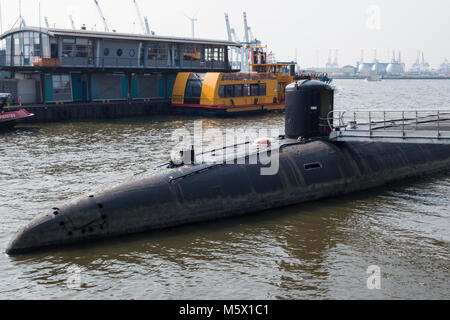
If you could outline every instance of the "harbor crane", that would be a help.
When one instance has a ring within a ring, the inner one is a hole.
[[[105,17],[97,0],[94,0],[96,6],[98,10],[98,12],[104,25],[104,31],[106,32],[110,32],[107,22]]]
[[[142,29],[143,33],[149,35],[155,33],[150,30],[148,21],[148,17],[142,17],[141,11],[138,4],[136,0],[133,0],[134,5],[135,5],[137,16],[138,19]]]
[[[19,16],[17,20],[15,22],[11,28],[12,29],[13,29],[15,25],[19,22],[19,28],[24,28],[26,27],[26,23],[23,17],[22,16],[22,4],[21,0],[19,0]]]
[[[244,20],[244,39],[247,44],[251,43],[250,42],[250,27],[248,25],[247,15],[245,11],[243,14]]]
[[[76,30],[76,29],[73,17],[72,15],[69,15],[69,17],[72,29],[75,30]]]
[[[229,17],[228,13],[225,13],[226,28],[227,28],[228,41],[233,41],[233,36],[231,27],[229,19]]]
[[[148,17],[144,17],[145,26],[147,34],[155,35],[155,32],[151,30],[150,29],[148,19]]]

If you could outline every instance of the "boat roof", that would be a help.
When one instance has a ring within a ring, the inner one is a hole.
[[[72,37],[95,38],[120,40],[143,41],[167,42],[180,43],[203,44],[239,47],[243,46],[235,42],[227,41],[223,40],[205,39],[178,37],[161,36],[157,35],[135,34],[128,33],[106,32],[83,30],[58,29],[54,28],[26,27],[21,28],[16,28],[7,31],[0,36],[1,40],[12,34],[22,32],[38,32],[46,34],[53,37],[59,36],[68,37]]]

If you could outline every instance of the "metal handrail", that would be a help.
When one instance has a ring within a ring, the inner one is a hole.
[[[370,137],[376,129],[379,133],[379,129],[387,130],[388,128],[399,127],[402,129],[396,131],[400,131],[404,137],[406,131],[418,130],[419,124],[430,123],[435,123],[438,136],[441,136],[442,128],[442,122],[450,120],[450,110],[376,110],[356,111],[350,112],[346,110],[336,110],[329,113],[327,119],[328,124],[334,132],[341,131],[367,131]],[[400,117],[389,117],[390,114],[400,114]],[[376,115],[380,115],[381,119],[378,121]],[[350,119],[347,123],[345,117],[350,114],[347,118]],[[362,118],[358,115],[364,115]]]

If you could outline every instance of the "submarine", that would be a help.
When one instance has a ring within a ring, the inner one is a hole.
[[[115,237],[246,215],[271,209],[304,203],[370,189],[405,179],[441,172],[447,173],[450,168],[450,145],[373,142],[348,142],[331,140],[328,116],[334,107],[334,89],[327,84],[312,80],[292,82],[286,89],[285,135],[278,137],[276,150],[268,143],[256,151],[257,156],[263,152],[277,152],[279,168],[275,174],[262,175],[261,170],[265,168],[264,164],[249,164],[244,161],[204,163],[196,163],[192,153],[189,161],[169,165],[152,173],[140,174],[118,183],[87,194],[61,205],[57,205],[32,221],[15,235],[5,250],[8,255],[17,255]],[[233,160],[247,159],[249,154],[241,154]]]

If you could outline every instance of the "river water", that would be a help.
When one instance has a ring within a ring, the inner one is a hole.
[[[251,129],[269,128],[283,131],[284,115],[265,115],[239,119],[210,119],[175,117],[160,117],[22,126],[11,132],[0,134],[0,299],[450,299],[449,267],[450,227],[450,176],[435,176],[328,200],[269,211],[246,217],[127,237],[73,248],[10,258],[3,252],[15,232],[36,216],[70,198],[152,168],[168,160],[168,152],[176,143],[170,139],[175,128],[191,129],[195,120],[203,120],[203,128],[228,129],[238,128]],[[367,109],[450,109],[450,80],[421,80],[370,82],[351,80],[337,80],[336,107],[344,110]],[[378,266],[381,271],[381,290],[368,290],[369,266]]]

